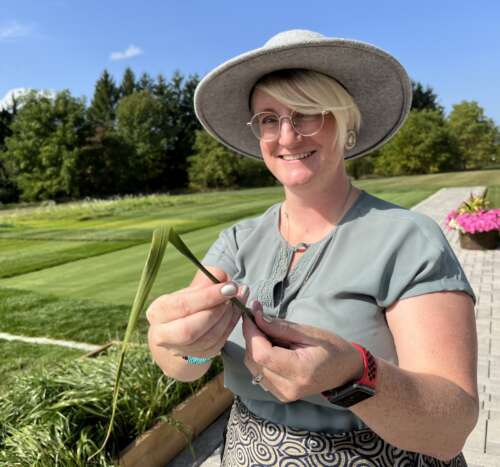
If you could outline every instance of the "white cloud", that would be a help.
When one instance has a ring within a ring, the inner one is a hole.
[[[5,95],[0,101],[0,110],[7,109],[11,107],[13,103],[13,99],[21,96],[29,92],[31,90],[28,88],[15,88],[10,90],[5,94]]]
[[[31,29],[30,27],[21,24],[16,21],[10,21],[12,22],[0,25],[0,41],[5,41],[15,39],[26,36],[30,33]]]
[[[134,45],[130,45],[125,51],[121,51],[111,53],[110,58],[112,60],[121,60],[131,58],[135,56],[141,55],[144,51],[142,49]]]
[[[0,110],[6,109],[10,109],[13,104],[13,99],[17,99],[22,96],[34,90],[30,88],[15,88],[8,91],[5,95],[0,101]],[[39,95],[48,97],[53,99],[56,95],[56,92],[52,90],[45,90],[41,91],[36,91]]]

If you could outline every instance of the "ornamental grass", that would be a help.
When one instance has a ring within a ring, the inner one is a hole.
[[[222,370],[221,360],[217,358],[206,376],[192,383],[182,383],[165,376],[153,361],[146,344],[129,346],[127,358],[123,364],[121,384],[117,401],[113,433],[105,449],[89,462],[90,458],[104,442],[112,410],[113,388],[120,358],[120,351],[115,347],[111,347],[106,354],[97,358],[86,358],[69,361],[41,369],[19,378],[0,400],[0,465],[11,466],[55,467],[112,466],[120,451],[138,436],[160,421],[170,421],[167,414],[182,401],[200,389],[209,380]]]

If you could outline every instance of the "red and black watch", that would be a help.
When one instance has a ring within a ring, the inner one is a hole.
[[[363,363],[363,373],[360,379],[356,381],[348,383],[340,387],[324,391],[320,394],[332,404],[344,407],[349,407],[375,395],[377,382],[377,364],[375,359],[371,353],[363,347],[355,343],[351,343],[361,355]]]

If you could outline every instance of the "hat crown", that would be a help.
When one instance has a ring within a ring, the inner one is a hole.
[[[275,47],[288,46],[294,44],[301,43],[314,42],[325,38],[326,37],[317,32],[301,29],[293,29],[295,30],[290,30],[279,33],[272,37],[264,44],[263,48],[270,48]]]

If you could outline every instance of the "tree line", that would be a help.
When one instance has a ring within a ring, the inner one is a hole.
[[[93,96],[88,107],[84,98],[75,98],[66,89],[54,95],[33,91],[15,100],[10,108],[0,111],[0,202],[77,199],[87,197],[107,197],[116,195],[272,185],[275,181],[262,163],[237,155],[217,142],[201,128],[194,114],[193,103],[194,90],[200,79],[195,75],[186,77],[176,71],[168,81],[161,73],[155,80],[145,72],[138,79],[128,67],[118,85],[105,69],[95,84]],[[432,88],[413,81],[413,104],[408,120],[396,136],[374,154],[347,163],[349,173],[356,178],[370,175],[385,176],[432,173],[483,168],[494,165],[500,154],[500,130],[475,101],[464,101],[455,105],[447,117]]]

